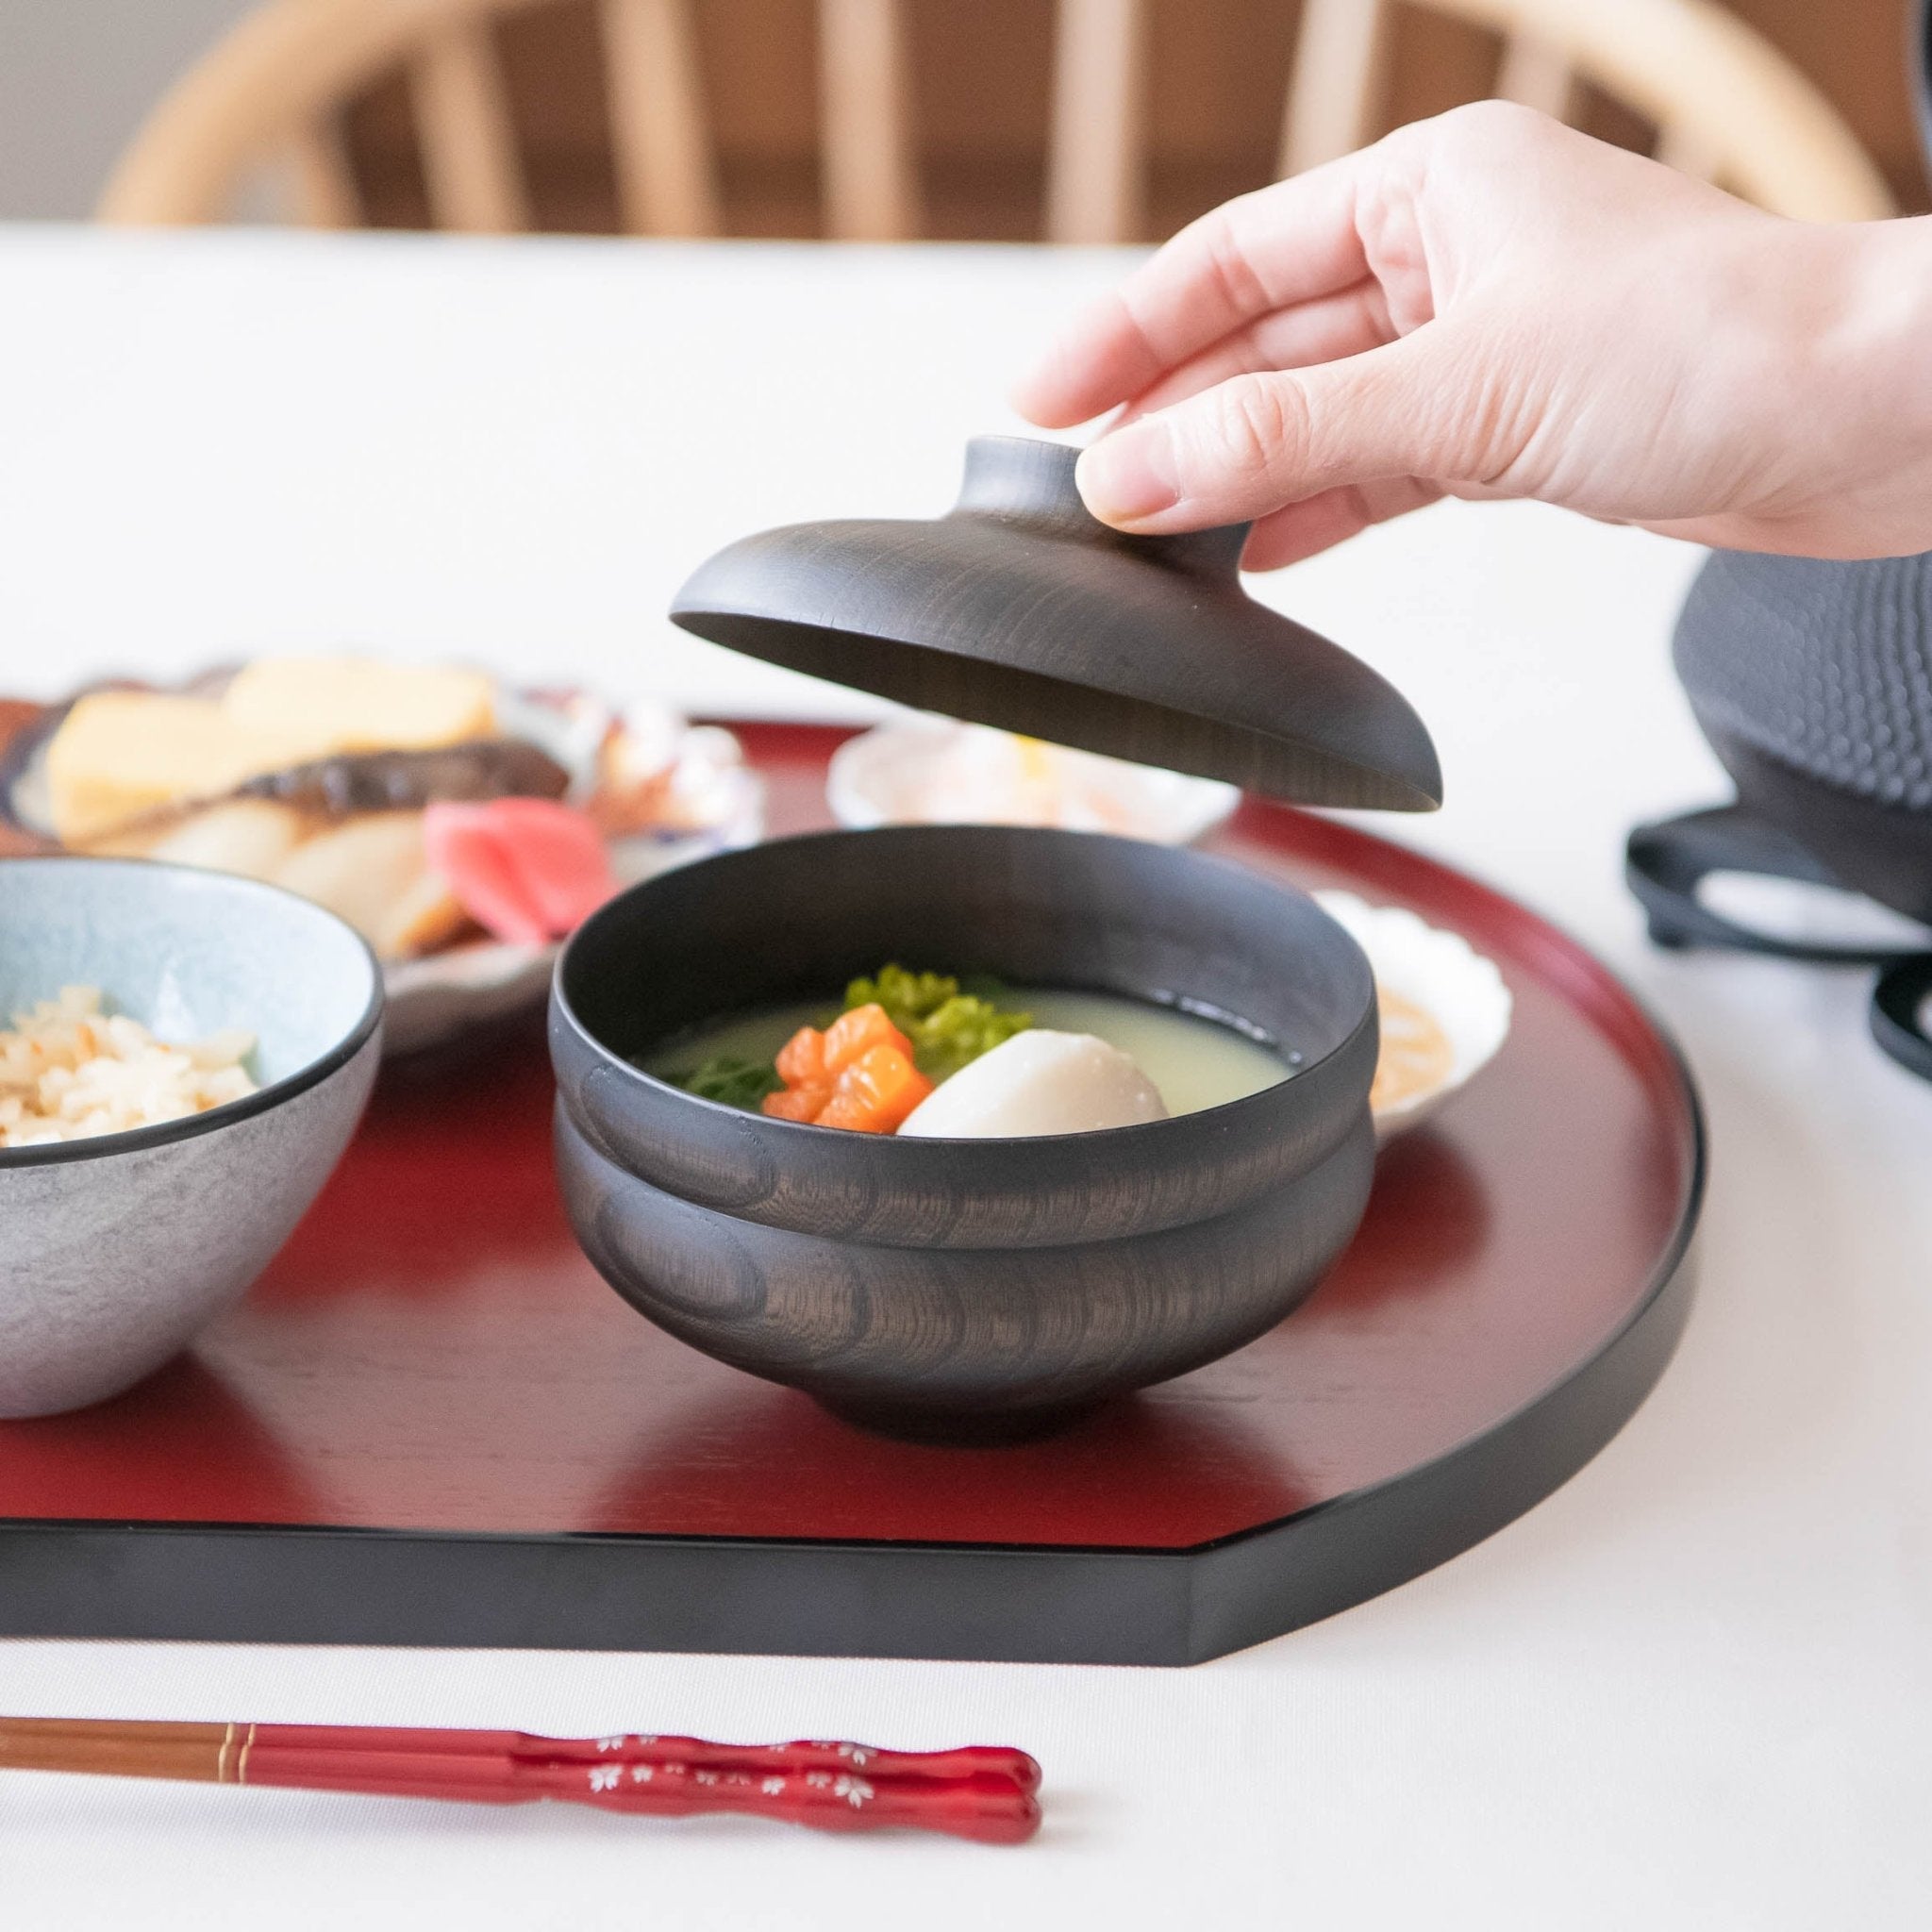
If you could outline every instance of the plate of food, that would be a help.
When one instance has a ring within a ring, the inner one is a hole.
[[[0,817],[22,850],[172,861],[279,884],[337,912],[367,939],[384,966],[390,1054],[418,1052],[541,1000],[559,940],[610,892],[683,862],[758,839],[763,826],[762,787],[730,732],[688,722],[655,702],[616,706],[579,691],[516,691],[477,669],[335,657],[260,658],[171,690],[111,684],[34,712],[0,751]]]

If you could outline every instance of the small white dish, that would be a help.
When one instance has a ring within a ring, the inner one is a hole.
[[[833,756],[827,776],[827,801],[841,826],[865,830],[891,824],[997,824],[1112,833],[1176,846],[1191,842],[1228,818],[1241,799],[1240,788],[1230,784],[1130,763],[929,714],[908,712],[845,742]]]
[[[1513,1000],[1498,968],[1458,934],[1430,925],[1406,908],[1374,906],[1350,892],[1324,889],[1312,894],[1320,906],[1350,933],[1368,957],[1379,988],[1425,1011],[1443,1029],[1452,1056],[1449,1073],[1440,1083],[1375,1110],[1374,1125],[1380,1142],[1425,1120],[1493,1058],[1509,1031]]]

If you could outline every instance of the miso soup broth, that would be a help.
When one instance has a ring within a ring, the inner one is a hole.
[[[1177,1009],[1111,994],[1050,989],[1003,988],[998,1005],[1027,1013],[1035,1028],[1096,1036],[1128,1056],[1151,1080],[1173,1116],[1237,1101],[1280,1082],[1293,1071],[1282,1056],[1228,1024]],[[685,1034],[640,1056],[638,1065],[658,1077],[677,1081],[701,1063],[725,1057],[755,1062],[769,1062],[801,1026],[824,1024],[837,1008],[816,1001],[741,1013]]]

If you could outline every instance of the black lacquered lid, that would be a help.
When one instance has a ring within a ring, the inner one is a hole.
[[[1074,485],[1075,448],[1015,438],[980,438],[969,444],[964,487],[957,507],[937,521],[849,521],[789,526],[739,541],[703,564],[678,592],[670,614],[683,628],[747,655],[918,708],[1140,762],[1228,780],[1298,804],[1429,810],[1441,803],[1440,765],[1426,729],[1404,698],[1378,675],[1318,634],[1248,598],[1237,574],[1246,525],[1178,537],[1129,537],[1102,525],[1085,508]]]

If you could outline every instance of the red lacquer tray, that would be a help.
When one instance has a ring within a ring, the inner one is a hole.
[[[1512,1034],[1494,1063],[1437,1118],[1384,1153],[1364,1229],[1332,1278],[1283,1325],[1233,1357],[1126,1401],[1050,1441],[976,1450],[909,1445],[859,1433],[802,1397],[709,1361],[646,1324],[603,1285],[573,1243],[551,1176],[548,1070],[534,1023],[453,1063],[394,1069],[343,1166],[264,1281],[188,1356],[117,1402],[66,1417],[0,1425],[0,1631],[8,1634],[640,1648],[1169,1663],[1209,1657],[1343,1608],[1440,1562],[1528,1508],[1593,1456],[1654,1385],[1682,1327],[1704,1161],[1699,1109],[1677,1055],[1619,983],[1578,946],[1516,905],[1441,866],[1336,824],[1251,802],[1219,844],[1306,886],[1341,884],[1458,929],[1501,964],[1516,1000]],[[808,726],[740,727],[772,783],[774,830],[823,824],[822,771],[841,733]]]

